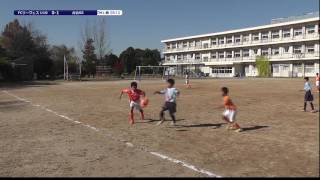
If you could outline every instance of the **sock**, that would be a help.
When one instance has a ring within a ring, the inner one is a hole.
[[[229,124],[231,122],[225,117],[223,117],[223,120]]]
[[[133,125],[134,122],[134,113],[132,112],[130,112],[130,120]]]
[[[312,110],[314,110],[314,106],[312,102],[310,102],[310,103]]]
[[[304,103],[304,111],[306,111],[306,107],[307,103],[305,101]]]
[[[139,113],[141,113],[141,119],[144,120],[144,112],[143,111]]]

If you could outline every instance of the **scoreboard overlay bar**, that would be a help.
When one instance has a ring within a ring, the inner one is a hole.
[[[123,15],[123,11],[121,10],[14,10],[14,15],[21,16],[58,16],[73,15],[80,16],[84,15],[101,16],[119,16]]]

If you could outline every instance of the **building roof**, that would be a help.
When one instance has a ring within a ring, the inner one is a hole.
[[[288,21],[284,22],[274,23],[271,24],[258,26],[245,28],[240,29],[223,31],[219,32],[205,34],[190,36],[183,37],[170,39],[162,40],[160,41],[163,43],[174,41],[178,41],[182,40],[199,38],[211,36],[223,35],[228,34],[232,34],[242,32],[257,30],[270,28],[277,27],[285,26],[290,25],[302,23],[315,21],[319,21],[320,20],[319,15],[318,17],[314,17],[301,19]]]

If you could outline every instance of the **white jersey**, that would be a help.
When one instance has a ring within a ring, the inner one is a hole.
[[[159,92],[162,94],[165,94],[165,101],[168,102],[174,102],[174,103],[176,102],[176,98],[179,93],[179,91],[175,88],[168,88]]]

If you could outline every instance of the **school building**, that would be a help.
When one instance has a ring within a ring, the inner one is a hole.
[[[232,77],[236,75],[251,77],[259,75],[255,64],[256,56],[266,56],[270,62],[271,75],[274,77],[294,77],[315,76],[315,72],[319,72],[319,12],[298,16],[283,18],[273,19],[270,24],[259,26],[199,35],[169,39],[160,41],[165,44],[163,50],[164,60],[162,65],[171,67],[175,71],[182,73],[187,71],[200,72],[212,77]]]

